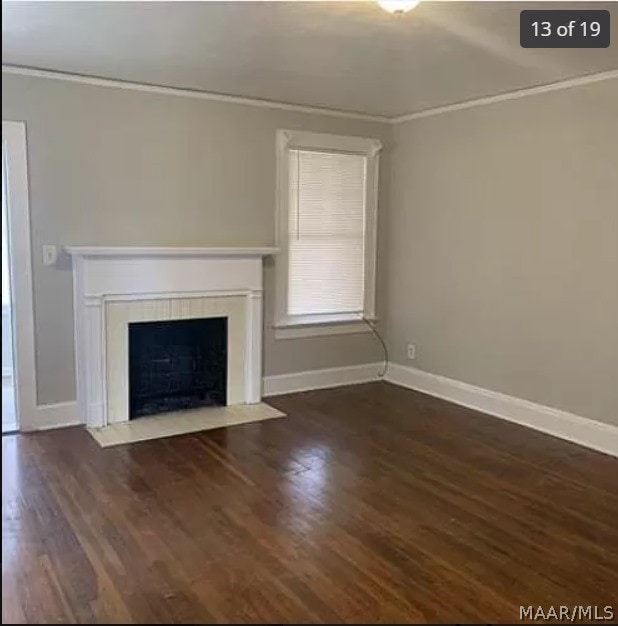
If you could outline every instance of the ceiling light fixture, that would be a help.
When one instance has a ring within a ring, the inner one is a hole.
[[[407,12],[411,10],[417,6],[420,2],[420,0],[377,0],[378,5],[383,9],[390,13],[397,14],[402,14]]]

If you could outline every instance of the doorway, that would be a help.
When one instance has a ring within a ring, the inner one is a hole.
[[[12,311],[11,302],[10,240],[8,228],[8,206],[7,201],[6,160],[3,146],[2,165],[2,434],[17,431],[17,417],[15,397],[15,377],[14,373]]]
[[[37,427],[37,411],[34,334],[33,293],[27,161],[26,128],[23,122],[2,120],[2,345],[3,352],[2,433],[20,430],[31,430]]]

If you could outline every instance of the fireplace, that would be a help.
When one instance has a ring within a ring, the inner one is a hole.
[[[227,404],[227,317],[129,323],[129,418],[133,419],[148,415],[203,406],[219,406]]]
[[[260,403],[262,378],[262,258],[275,252],[273,248],[68,247],[73,260],[73,272],[78,410],[89,428],[98,428],[125,422],[150,410],[165,411],[177,407],[193,406],[193,402],[233,405]],[[213,358],[214,345],[207,347],[208,358],[197,357],[183,339],[171,355],[151,354],[158,363],[133,368],[130,373],[129,341],[130,329],[148,328],[148,324],[211,320],[225,317],[225,352]],[[217,379],[226,392],[217,392],[211,380],[207,387],[191,373],[180,380],[173,380],[169,363],[182,361],[198,369],[206,362],[209,377]],[[150,384],[155,378],[169,398],[163,401],[158,393],[150,393]],[[191,379],[198,391],[187,393],[186,378]],[[130,403],[130,387],[141,397]],[[226,365],[212,371],[212,362]],[[150,403],[150,409],[138,405]]]

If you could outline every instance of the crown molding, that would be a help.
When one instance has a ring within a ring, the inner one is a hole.
[[[386,116],[374,115],[335,109],[312,106],[307,106],[269,100],[220,94],[206,91],[159,86],[150,84],[89,76],[28,67],[2,64],[2,74],[7,74],[50,79],[102,87],[123,89],[163,95],[191,98],[249,106],[282,110],[374,122],[389,123],[391,119]]]
[[[219,94],[211,92],[153,85],[149,84],[88,76],[27,67],[2,64],[2,73],[50,79],[103,87],[124,89],[156,94],[191,98],[249,106],[290,111],[373,122],[396,124],[471,108],[575,87],[618,78],[618,69],[599,72],[536,86],[510,91],[423,110],[398,116],[389,116],[373,115],[334,109],[302,105],[252,98]]]
[[[618,70],[610,70],[545,84],[484,97],[432,108],[417,112],[389,118],[390,123],[395,124],[437,115],[500,102],[546,93],[618,78]]]

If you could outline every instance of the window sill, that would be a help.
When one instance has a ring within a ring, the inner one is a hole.
[[[351,334],[370,333],[372,331],[368,324],[356,315],[330,315],[326,316],[301,316],[280,320],[275,326],[275,339],[291,339],[309,337],[338,335],[343,334]],[[372,322],[376,322],[376,318],[365,318]]]

